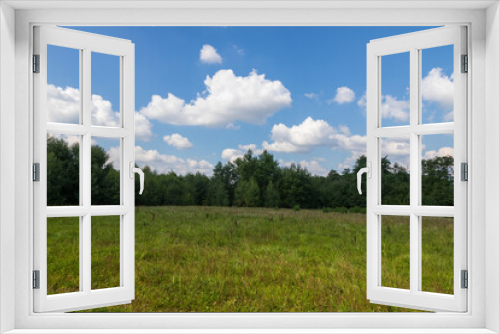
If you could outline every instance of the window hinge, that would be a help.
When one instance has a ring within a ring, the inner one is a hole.
[[[40,289],[40,271],[38,270],[34,270],[32,280],[33,278],[33,283],[32,285],[33,289]]]
[[[467,289],[468,287],[468,271],[466,270],[461,270],[461,288],[463,289]]]
[[[468,164],[466,163],[461,163],[461,181],[468,181]]]
[[[34,182],[39,182],[40,180],[40,164],[38,163],[34,163],[33,166],[33,174],[32,178]]]
[[[40,55],[36,54],[34,54],[33,57],[33,73],[40,73]]]
[[[461,73],[468,73],[468,55],[462,54],[461,57]]]

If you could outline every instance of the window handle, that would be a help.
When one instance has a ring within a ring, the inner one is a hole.
[[[362,175],[363,173],[367,173],[367,177],[370,178],[371,178],[371,162],[367,162],[367,167],[363,168],[360,169],[357,174],[357,188],[360,195],[362,194],[361,185],[361,181]]]
[[[134,162],[131,161],[129,165],[130,178],[133,179],[134,179],[134,173],[135,173],[139,174],[140,180],[140,188],[139,195],[142,195],[144,188],[144,172],[139,168],[134,167]]]

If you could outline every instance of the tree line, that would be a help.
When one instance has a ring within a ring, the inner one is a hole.
[[[145,189],[143,194],[135,196],[136,205],[149,206],[182,205],[216,206],[306,208],[310,209],[325,208],[342,208],[349,209],[366,207],[366,185],[363,177],[363,195],[358,194],[356,186],[356,173],[366,165],[366,156],[360,156],[352,169],[347,168],[341,171],[332,170],[325,176],[312,175],[307,169],[297,164],[282,167],[267,150],[257,156],[250,150],[242,157],[233,162],[217,163],[211,177],[197,172],[179,176],[175,172],[159,173],[147,166],[143,168],[145,175]],[[70,145],[62,139],[50,137],[47,140],[47,205],[79,205],[79,144]],[[422,160],[422,205],[453,205],[453,157],[448,156]],[[91,151],[91,191],[92,205],[119,205],[120,191],[120,174],[109,161],[109,156],[103,148],[93,144]],[[410,173],[405,167],[384,157],[381,162],[382,176],[382,204],[409,205],[409,197]],[[136,177],[136,193],[139,188],[139,181]]]

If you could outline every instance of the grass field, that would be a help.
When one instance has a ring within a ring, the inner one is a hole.
[[[319,210],[304,210],[296,211],[283,209],[201,207],[136,207],[136,298],[131,304],[91,310],[95,312],[374,312],[411,311],[405,309],[371,304],[366,299],[366,214],[324,212]],[[445,218],[424,218],[422,225],[422,244],[423,291],[453,293],[453,220]],[[48,218],[48,289],[51,294],[78,290],[78,218]],[[382,285],[404,288],[409,288],[409,217],[382,217]],[[119,286],[119,232],[118,217],[92,217],[92,288]]]

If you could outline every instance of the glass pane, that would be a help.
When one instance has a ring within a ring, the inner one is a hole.
[[[439,47],[421,50],[422,77],[421,84],[421,111],[421,120],[422,124],[431,123],[450,122],[454,121],[453,111],[454,107],[454,83],[453,79],[454,69],[454,49],[453,45]]]
[[[421,217],[422,263],[422,291],[450,294],[454,294],[454,222],[453,218],[429,217]]]
[[[382,205],[410,205],[410,178],[409,171],[410,149],[410,140],[408,136],[403,137],[385,138],[380,138],[381,166],[381,201]]]
[[[47,294],[56,294],[72,292],[79,292],[79,243],[80,217],[65,217],[63,218],[47,218]]]
[[[92,94],[91,125],[95,126],[120,127],[120,84],[121,80],[120,73],[120,57],[118,56],[104,54],[100,53],[92,52],[91,58],[92,68],[91,78]]]
[[[50,122],[76,124],[80,124],[80,116],[81,112],[80,99],[80,50],[57,46],[47,45],[47,121]]]
[[[92,141],[91,158],[92,162],[91,169],[91,205],[120,205],[120,182],[121,140],[118,138],[110,138],[92,137]]]
[[[406,216],[381,216],[381,255],[382,259],[381,278],[381,286],[388,287],[406,289],[410,289],[410,217]]]
[[[47,133],[47,206],[76,206],[80,205],[80,186],[79,188],[80,174],[79,158],[80,136],[53,134]]]
[[[404,53],[382,56],[381,61],[381,126],[385,127],[390,126],[394,126],[409,125],[409,91],[410,83],[409,79],[410,73],[409,51]]]
[[[440,134],[438,135],[425,135],[421,136],[422,160],[422,205],[441,206],[454,206],[454,134]]]
[[[92,237],[91,252],[92,256],[91,281],[91,285],[92,289],[100,289],[120,286],[120,216],[93,216],[91,219],[91,233]]]

